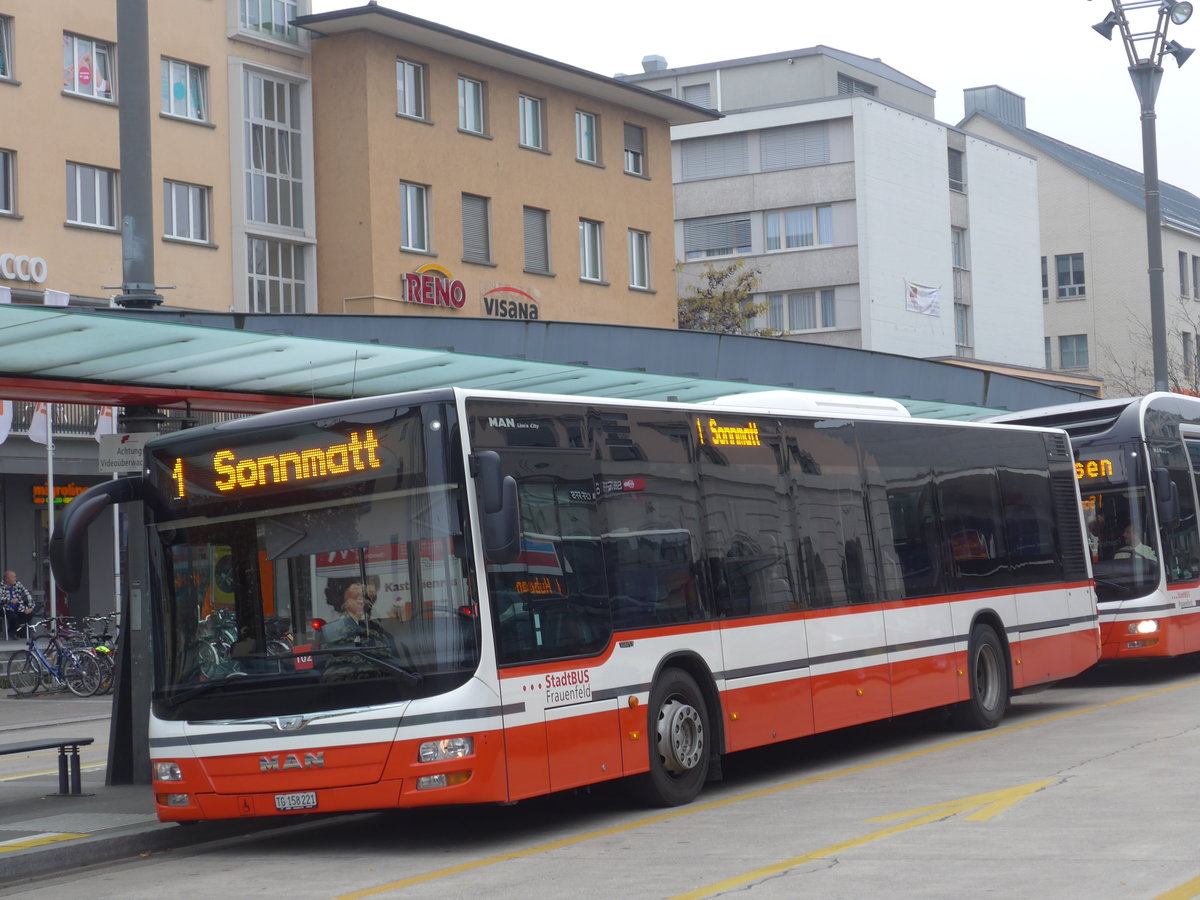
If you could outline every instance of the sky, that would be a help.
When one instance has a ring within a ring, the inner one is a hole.
[[[1090,28],[1114,8],[1108,0],[858,0],[795,0],[791,3],[744,7],[728,0],[692,0],[678,3],[620,0],[580,5],[560,0],[519,0],[503,3],[474,0],[378,0],[381,5],[603,75],[641,72],[644,55],[659,54],[674,68],[824,45],[881,61],[936,91],[935,118],[952,126],[962,120],[964,88],[997,84],[1026,98],[1026,126],[1139,171],[1143,170],[1140,112],[1119,30],[1109,42]],[[1159,178],[1200,196],[1200,57],[1181,68],[1168,56],[1156,105]],[[1170,28],[1168,37],[1187,47],[1200,47],[1200,10],[1191,21]],[[1133,31],[1152,31],[1157,21],[1156,9],[1129,11]],[[357,0],[311,0],[314,13],[358,6]]]

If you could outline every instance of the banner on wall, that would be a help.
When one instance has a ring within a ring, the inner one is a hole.
[[[925,315],[940,317],[940,287],[934,287],[912,283],[905,280],[906,310]]]

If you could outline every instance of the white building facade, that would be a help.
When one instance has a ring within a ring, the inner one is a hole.
[[[825,46],[681,69],[666,69],[658,58],[647,57],[645,73],[623,77],[644,87],[718,109],[725,116],[719,121],[672,128],[672,145],[680,294],[696,284],[707,263],[722,267],[739,258],[761,272],[754,299],[768,308],[757,324],[791,339],[925,358],[965,357],[1039,369],[1043,363],[1036,164],[1032,156],[934,120],[933,91],[884,64]]]

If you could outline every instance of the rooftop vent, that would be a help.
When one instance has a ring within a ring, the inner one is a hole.
[[[644,72],[651,72],[662,71],[667,68],[667,62],[664,56],[658,55],[648,55],[643,57],[642,64]]]

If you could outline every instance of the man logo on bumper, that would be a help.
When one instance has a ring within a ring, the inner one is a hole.
[[[274,756],[264,756],[259,758],[260,772],[284,771],[314,768],[324,768],[325,764],[323,751],[321,752],[305,752],[302,757],[298,754],[288,754],[282,757],[278,755]]]

